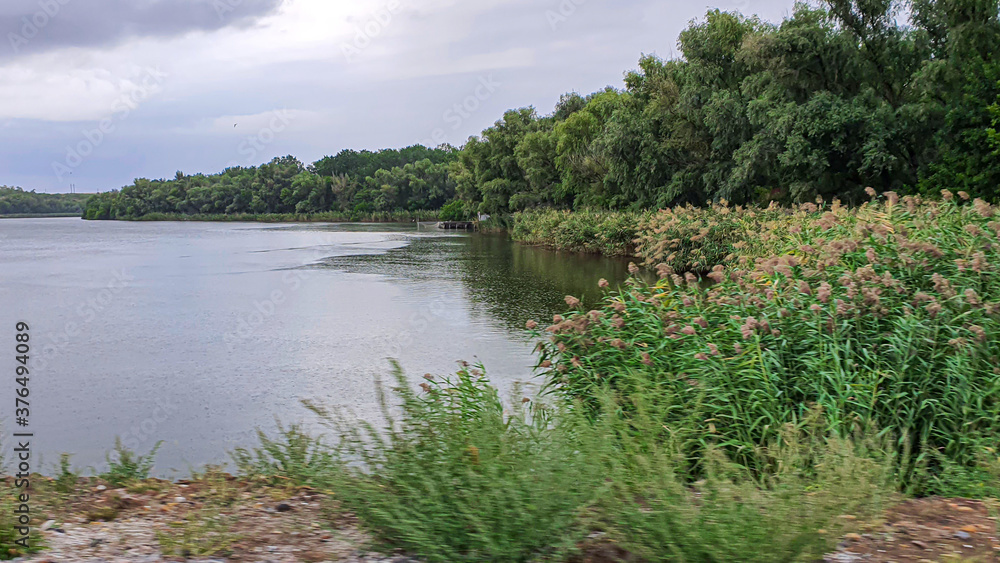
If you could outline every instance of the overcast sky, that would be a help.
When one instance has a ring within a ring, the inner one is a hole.
[[[563,92],[589,93],[609,85],[621,88],[623,72],[635,68],[641,53],[674,57],[678,32],[710,7],[756,14],[775,22],[790,13],[793,0],[720,0],[714,4],[673,0],[1,0],[0,13],[0,183],[45,192],[66,192],[72,182],[78,192],[106,191],[131,183],[134,177],[163,178],[175,173],[218,172],[230,165],[255,165],[291,153],[307,164],[344,148],[369,149],[444,142],[460,145],[499,118],[506,109],[531,105],[548,114]]]

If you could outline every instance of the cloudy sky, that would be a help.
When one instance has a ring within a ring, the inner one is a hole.
[[[367,149],[445,142],[460,145],[499,118],[506,109],[531,105],[548,114],[563,92],[589,93],[609,85],[621,87],[623,71],[634,68],[642,53],[674,57],[678,32],[710,7],[756,14],[777,22],[791,10],[793,0],[719,0],[713,4],[680,0],[1,0],[0,5],[0,184],[47,192],[66,192],[72,182],[78,192],[106,191],[130,183],[134,177],[163,178],[176,173],[217,172],[228,166],[257,164],[290,153],[307,163],[345,148]]]

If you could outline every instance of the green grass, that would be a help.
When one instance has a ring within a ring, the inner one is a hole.
[[[106,459],[108,466],[106,470],[97,476],[105,481],[112,487],[120,487],[148,479],[153,466],[156,453],[162,445],[162,441],[156,443],[150,452],[144,455],[140,455],[130,450],[123,445],[120,438],[116,438],[114,450],[106,455]]]
[[[399,550],[429,561],[563,561],[586,548],[587,537],[594,531],[648,561],[809,561],[828,551],[847,527],[858,524],[841,516],[872,519],[893,495],[894,453],[875,433],[859,431],[846,439],[826,435],[820,411],[811,414],[811,424],[798,428],[787,424],[777,438],[752,452],[765,470],[755,474],[733,461],[723,447],[712,445],[702,453],[706,470],[700,481],[688,481],[686,453],[663,429],[659,402],[645,393],[622,396],[608,389],[597,392],[605,415],[592,419],[580,405],[542,405],[516,397],[505,405],[479,368],[465,367],[452,379],[430,378],[415,393],[397,368],[393,389],[379,388],[388,427],[379,428],[309,403],[337,438],[328,449],[334,463],[306,471],[311,481],[333,491],[343,510],[352,512],[382,550]],[[291,439],[277,451],[302,450],[302,435],[287,433],[265,441],[264,451]],[[628,406],[636,414],[626,418],[616,414]]]
[[[230,547],[241,538],[231,531],[236,521],[234,516],[222,514],[216,507],[206,506],[185,516],[184,520],[168,523],[166,529],[156,531],[156,537],[163,554],[187,558],[196,557],[226,556],[232,553]]]
[[[54,487],[57,492],[65,494],[73,492],[79,484],[80,473],[72,468],[70,459],[72,454],[62,453],[60,459],[54,483]]]
[[[422,396],[411,391],[397,367],[393,400],[383,396],[383,412],[390,424],[384,431],[312,405],[338,438],[335,452],[338,462],[330,486],[340,500],[385,547],[412,552],[430,561],[526,561],[534,557],[553,557],[571,547],[585,533],[579,518],[581,510],[590,504],[604,483],[600,466],[591,461],[593,447],[580,419],[564,418],[553,420],[547,411],[518,402],[505,411],[495,389],[489,386],[479,369],[465,368],[453,379],[425,381]],[[389,403],[400,404],[401,412],[396,413]]]
[[[260,481],[275,483],[280,479],[297,485],[322,486],[328,481],[333,461],[333,456],[320,438],[308,435],[300,425],[293,424],[286,429],[279,422],[277,438],[272,439],[261,431],[257,431],[260,446],[252,448],[238,448],[229,454],[241,475]]]

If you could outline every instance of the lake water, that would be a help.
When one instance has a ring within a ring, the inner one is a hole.
[[[273,430],[278,419],[285,423],[310,420],[301,399],[350,408],[361,417],[377,420],[374,377],[387,375],[394,357],[414,383],[425,373],[452,374],[458,359],[484,363],[491,380],[507,394],[517,381],[530,381],[534,342],[524,334],[524,322],[563,311],[565,294],[599,299],[598,279],[621,282],[628,273],[625,261],[558,253],[518,245],[501,236],[419,230],[414,225],[89,222],[72,219],[0,219],[0,363],[7,378],[0,388],[1,441],[9,462],[14,419],[15,322],[27,322],[31,333],[30,426],[35,454],[41,454],[48,474],[62,452],[70,452],[77,467],[100,467],[116,436],[143,453],[163,440],[156,466],[159,476],[184,476],[193,468],[229,460],[226,451],[255,443],[254,428]]]

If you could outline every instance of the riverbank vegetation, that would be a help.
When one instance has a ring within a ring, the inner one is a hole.
[[[216,175],[177,175],[173,180],[136,180],[134,185],[92,198],[84,216],[94,219],[133,219],[152,213],[180,214],[353,213],[435,210],[449,204],[449,218],[469,218],[479,212],[497,216],[536,208],[641,210],[726,201],[743,205],[793,204],[837,197],[847,206],[865,202],[865,187],[907,195],[932,195],[945,188],[994,202],[1000,177],[996,123],[1000,118],[1000,62],[990,55],[1000,50],[1000,25],[997,0],[912,1],[908,4],[827,0],[821,4],[799,3],[782,23],[768,23],[756,17],[714,10],[682,32],[678,42],[679,58],[666,60],[647,55],[625,78],[624,88],[610,87],[588,95],[566,93],[551,114],[542,115],[533,107],[514,109],[459,148],[414,146],[373,152],[345,150],[307,166],[288,156],[257,167],[232,168]]]
[[[54,215],[77,216],[83,211],[84,205],[91,194],[54,194],[38,193],[15,187],[0,186],[0,216],[50,216]]]

